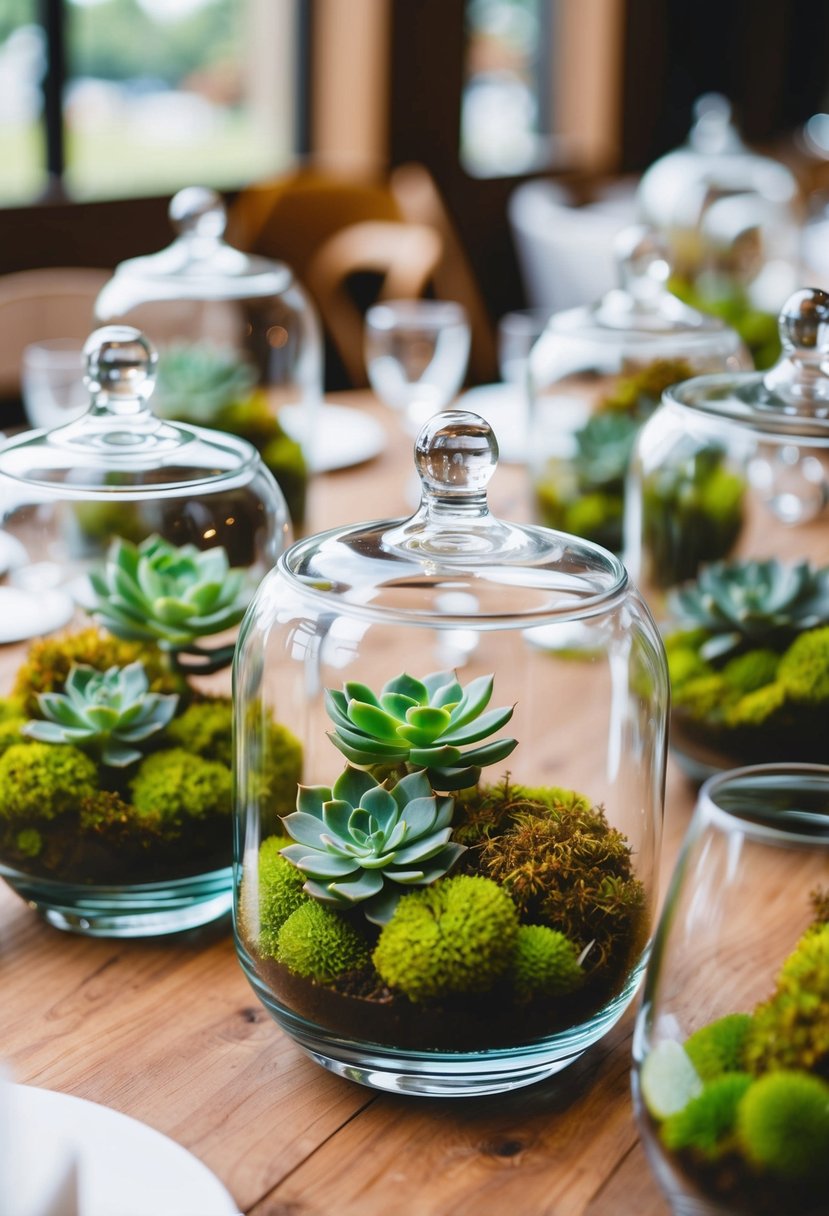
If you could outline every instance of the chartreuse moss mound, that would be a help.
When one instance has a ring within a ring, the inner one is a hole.
[[[513,982],[519,1000],[526,1001],[535,996],[556,996],[568,994],[579,988],[584,980],[584,972],[579,962],[578,951],[576,945],[558,931],[542,925],[519,925],[512,963]]]
[[[747,1158],[758,1168],[771,1171],[793,1180],[808,1178],[829,1178],[829,1085],[820,1078],[805,1072],[782,1070],[768,1073],[754,1082],[745,1094],[737,1110],[737,1133],[740,1145]]]
[[[706,1083],[726,1073],[743,1071],[746,1040],[752,1025],[752,1016],[741,1012],[724,1016],[700,1028],[686,1040],[684,1047],[700,1078]]]
[[[489,879],[466,875],[437,880],[432,886],[405,895],[381,933],[373,955],[374,966],[386,984],[403,992],[413,1001],[421,1001],[454,993],[484,992],[506,973],[510,965],[518,931],[518,917],[514,905],[504,890]]]
[[[341,914],[314,900],[306,900],[289,915],[278,932],[276,954],[277,960],[299,975],[320,983],[329,983],[345,972],[362,967],[369,962],[369,948],[366,941]]]
[[[57,746],[38,742],[27,742],[10,745],[0,757],[0,812],[6,819],[51,820],[75,809],[80,798],[93,795],[98,787],[98,773],[94,761],[72,745]]]
[[[259,953],[267,957],[276,957],[278,952],[278,936],[283,924],[301,904],[308,902],[309,897],[303,890],[305,875],[282,856],[280,850],[292,843],[291,838],[275,835],[265,839],[259,848],[257,885],[244,878],[240,901],[240,914],[244,933],[256,943]]]
[[[820,923],[808,929],[781,968],[774,994],[756,1008],[745,1044],[745,1064],[750,1071],[758,1073],[773,1069],[807,1070],[829,1075],[829,923]]]
[[[681,1109],[667,1118],[661,1128],[661,1135],[666,1147],[673,1151],[691,1150],[705,1158],[716,1158],[731,1146],[741,1101],[754,1080],[748,1073],[733,1072],[723,1074],[705,1085],[701,1093],[692,1099]]]
[[[195,756],[180,747],[157,752],[146,757],[140,764],[130,784],[133,803],[139,814],[160,814],[165,821],[180,821],[184,819],[201,819],[216,815],[231,815],[231,771],[226,765]]]

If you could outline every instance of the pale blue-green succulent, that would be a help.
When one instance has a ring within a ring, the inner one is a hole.
[[[295,841],[280,852],[307,876],[304,889],[312,897],[341,910],[360,905],[369,920],[382,924],[389,919],[401,895],[410,888],[426,886],[443,876],[465,850],[463,845],[450,842],[453,798],[435,795],[424,771],[410,773],[390,789],[366,772],[349,765],[332,786],[299,786],[296,811],[282,819],[284,828]]]
[[[134,662],[122,668],[112,667],[103,672],[86,665],[72,665],[62,693],[49,692],[38,695],[38,704],[44,718],[28,721],[21,730],[28,737],[46,743],[70,744],[95,751],[102,763],[115,767],[124,767],[141,758],[143,752],[134,745],[143,743],[166,726],[174,715],[178,704],[178,694],[149,693],[147,675],[141,662]]]
[[[249,397],[255,386],[257,378],[256,369],[235,351],[218,349],[206,343],[189,343],[170,346],[160,354],[153,400],[154,407],[165,417],[208,425],[215,422],[222,409],[231,404]]]
[[[155,534],[137,545],[118,537],[111,546],[104,566],[89,576],[95,600],[90,613],[113,634],[124,639],[151,641],[177,657],[184,652],[200,658],[198,670],[210,671],[226,665],[232,659],[233,645],[207,651],[196,644],[199,639],[228,630],[242,620],[251,593],[243,569],[231,569],[224,547],[201,550],[192,545],[175,546]]]
[[[326,690],[325,705],[335,729],[328,737],[353,765],[364,768],[426,770],[431,786],[443,790],[465,789],[478,783],[482,767],[505,759],[517,745],[516,739],[504,738],[464,751],[467,745],[481,741],[505,725],[512,716],[513,706],[485,710],[492,695],[493,675],[477,677],[463,689],[453,672],[436,672],[420,680],[403,673],[384,685],[378,697],[365,685],[354,682],[345,683],[343,691]]]
[[[799,633],[829,622],[829,567],[814,570],[806,560],[788,564],[774,560],[718,562],[703,568],[696,580],[677,589],[671,597],[670,608],[681,628],[701,628],[711,635],[699,650],[702,657],[710,661],[724,655],[744,643],[756,647],[776,642],[787,643]]]

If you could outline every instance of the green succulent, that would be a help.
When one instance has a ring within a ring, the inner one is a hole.
[[[505,891],[489,879],[466,875],[441,880],[425,890],[412,892],[399,901],[395,913],[383,929],[372,957],[380,977],[391,987],[400,989],[414,1002],[456,993],[477,993],[487,991],[509,971],[519,927],[516,909]]]
[[[160,354],[153,398],[154,407],[162,416],[198,424],[215,424],[216,415],[225,407],[248,396],[255,386],[257,377],[255,368],[237,353],[228,349],[220,349],[206,343],[182,343],[169,346]]]
[[[678,588],[671,597],[670,606],[681,627],[698,626],[710,635],[700,649],[701,656],[708,660],[718,658],[745,644],[757,647],[775,641],[788,640],[797,634],[823,624],[829,617],[829,567],[813,570],[806,560],[789,565],[774,559],[759,561],[715,563],[703,569],[695,582]]]
[[[575,435],[577,448],[573,460],[579,481],[585,488],[612,487],[621,492],[640,424],[636,419],[624,413],[606,412],[596,412]]]
[[[233,656],[233,645],[205,651],[196,644],[197,640],[233,628],[243,617],[250,595],[243,569],[230,569],[226,551],[221,547],[202,551],[189,544],[177,547],[155,534],[137,546],[121,538],[114,540],[103,568],[90,574],[90,583],[96,598],[91,614],[112,633],[121,638],[153,641],[180,661],[182,652],[198,657],[198,671],[209,672],[227,665]]]
[[[282,854],[307,876],[304,890],[320,901],[343,909],[360,903],[368,920],[381,924],[389,919],[402,892],[409,887],[428,885],[447,872],[465,848],[450,841],[453,798],[435,795],[424,772],[411,773],[389,789],[365,771],[348,766],[331,788],[321,786],[299,786],[296,811],[282,819],[284,828],[297,843],[283,848]]]
[[[42,743],[72,744],[93,749],[104,765],[124,767],[141,758],[142,752],[134,744],[142,743],[168,725],[176,710],[179,696],[150,693],[147,676],[141,663],[135,662],[123,668],[111,667],[103,673],[88,665],[72,665],[63,693],[52,692],[40,694],[37,700],[44,720],[29,720],[23,728],[23,734]]]
[[[477,783],[482,767],[505,759],[517,745],[516,739],[504,738],[464,752],[465,745],[478,742],[506,724],[512,716],[513,706],[484,711],[491,698],[494,676],[480,676],[463,689],[453,672],[437,672],[419,680],[404,673],[385,683],[378,697],[363,683],[345,683],[343,691],[326,690],[325,705],[335,729],[328,737],[352,764],[365,768],[396,769],[425,769],[432,787],[446,791],[467,788]]]

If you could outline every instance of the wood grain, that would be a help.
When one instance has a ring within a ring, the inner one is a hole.
[[[211,1168],[250,1216],[538,1216],[666,1216],[667,1210],[638,1145],[629,1092],[631,1012],[604,1039],[556,1079],[495,1098],[437,1100],[380,1095],[335,1077],[313,1064],[271,1021],[254,996],[235,957],[227,922],[167,939],[117,942],[76,937],[48,927],[5,886],[0,886],[0,1052],[18,1080],[89,1098],[141,1119],[183,1144]],[[319,477],[310,499],[313,529],[351,520],[408,513],[405,492],[411,450],[386,413],[367,398],[357,398],[390,428],[387,452],[369,466]],[[667,873],[690,812],[692,794],[680,776],[671,769],[663,877]],[[525,484],[520,470],[509,466],[495,475],[492,504],[504,515],[520,516]],[[0,666],[8,667],[9,653],[0,651]]]

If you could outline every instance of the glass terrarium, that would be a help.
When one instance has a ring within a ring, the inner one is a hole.
[[[790,297],[780,317],[781,360],[765,373],[701,376],[667,390],[660,407],[641,431],[632,461],[626,522],[626,561],[662,628],[668,648],[672,687],[672,745],[689,774],[699,779],[719,769],[771,760],[824,763],[829,757],[829,519],[829,293],[806,288]]]
[[[231,903],[231,730],[230,667],[238,625],[259,581],[285,546],[289,529],[284,498],[253,447],[237,437],[155,418],[149,407],[156,353],[137,329],[110,326],[94,333],[86,345],[90,409],[80,418],[54,430],[25,432],[0,447],[0,530],[7,567],[0,589],[0,768],[0,876],[54,925],[88,934],[122,936],[160,934],[205,923],[228,911]],[[287,732],[279,743],[286,770],[298,769],[298,745]]]
[[[633,1094],[642,1137],[650,1162],[676,1216],[820,1216],[827,1211],[829,1156],[829,766],[759,765],[721,773],[704,784],[669,890],[649,965],[634,1040]]]
[[[243,253],[223,240],[227,214],[219,194],[202,187],[189,187],[176,194],[170,203],[170,222],[178,235],[171,245],[157,253],[121,263],[98,297],[95,314],[100,323],[126,323],[144,331],[160,352],[153,412],[166,418],[223,430],[244,438],[255,447],[283,490],[295,531],[300,532],[304,524],[310,447],[316,407],[323,390],[323,346],[315,307],[287,265]]]
[[[665,766],[667,673],[659,633],[619,559],[592,543],[539,527],[507,524],[490,515],[485,492],[498,456],[490,425],[469,412],[448,411],[426,422],[415,444],[415,462],[422,481],[422,505],[412,517],[336,529],[294,544],[262,584],[242,625],[234,667],[236,742],[235,934],[242,967],[268,1011],[318,1062],[341,1075],[378,1088],[441,1095],[494,1092],[532,1082],[562,1069],[613,1026],[633,997],[646,959],[657,880]],[[299,735],[303,775],[288,815],[282,801],[284,770],[273,747],[287,728]]]
[[[784,164],[749,150],[733,124],[730,102],[719,94],[704,94],[694,106],[694,121],[686,143],[655,162],[642,176],[636,196],[641,219],[663,235],[672,254],[672,289],[688,302],[725,319],[739,331],[759,368],[768,367],[779,355],[775,317],[786,298],[796,288],[801,208],[797,180]]]
[[[532,493],[538,518],[546,525],[583,536],[617,552],[622,546],[624,485],[633,443],[640,426],[655,409],[666,386],[700,372],[752,366],[738,336],[721,322],[687,307],[666,289],[669,266],[664,244],[648,229],[634,228],[622,231],[615,246],[621,286],[607,293],[597,304],[554,314],[531,352],[529,366],[530,413],[528,450]]]

